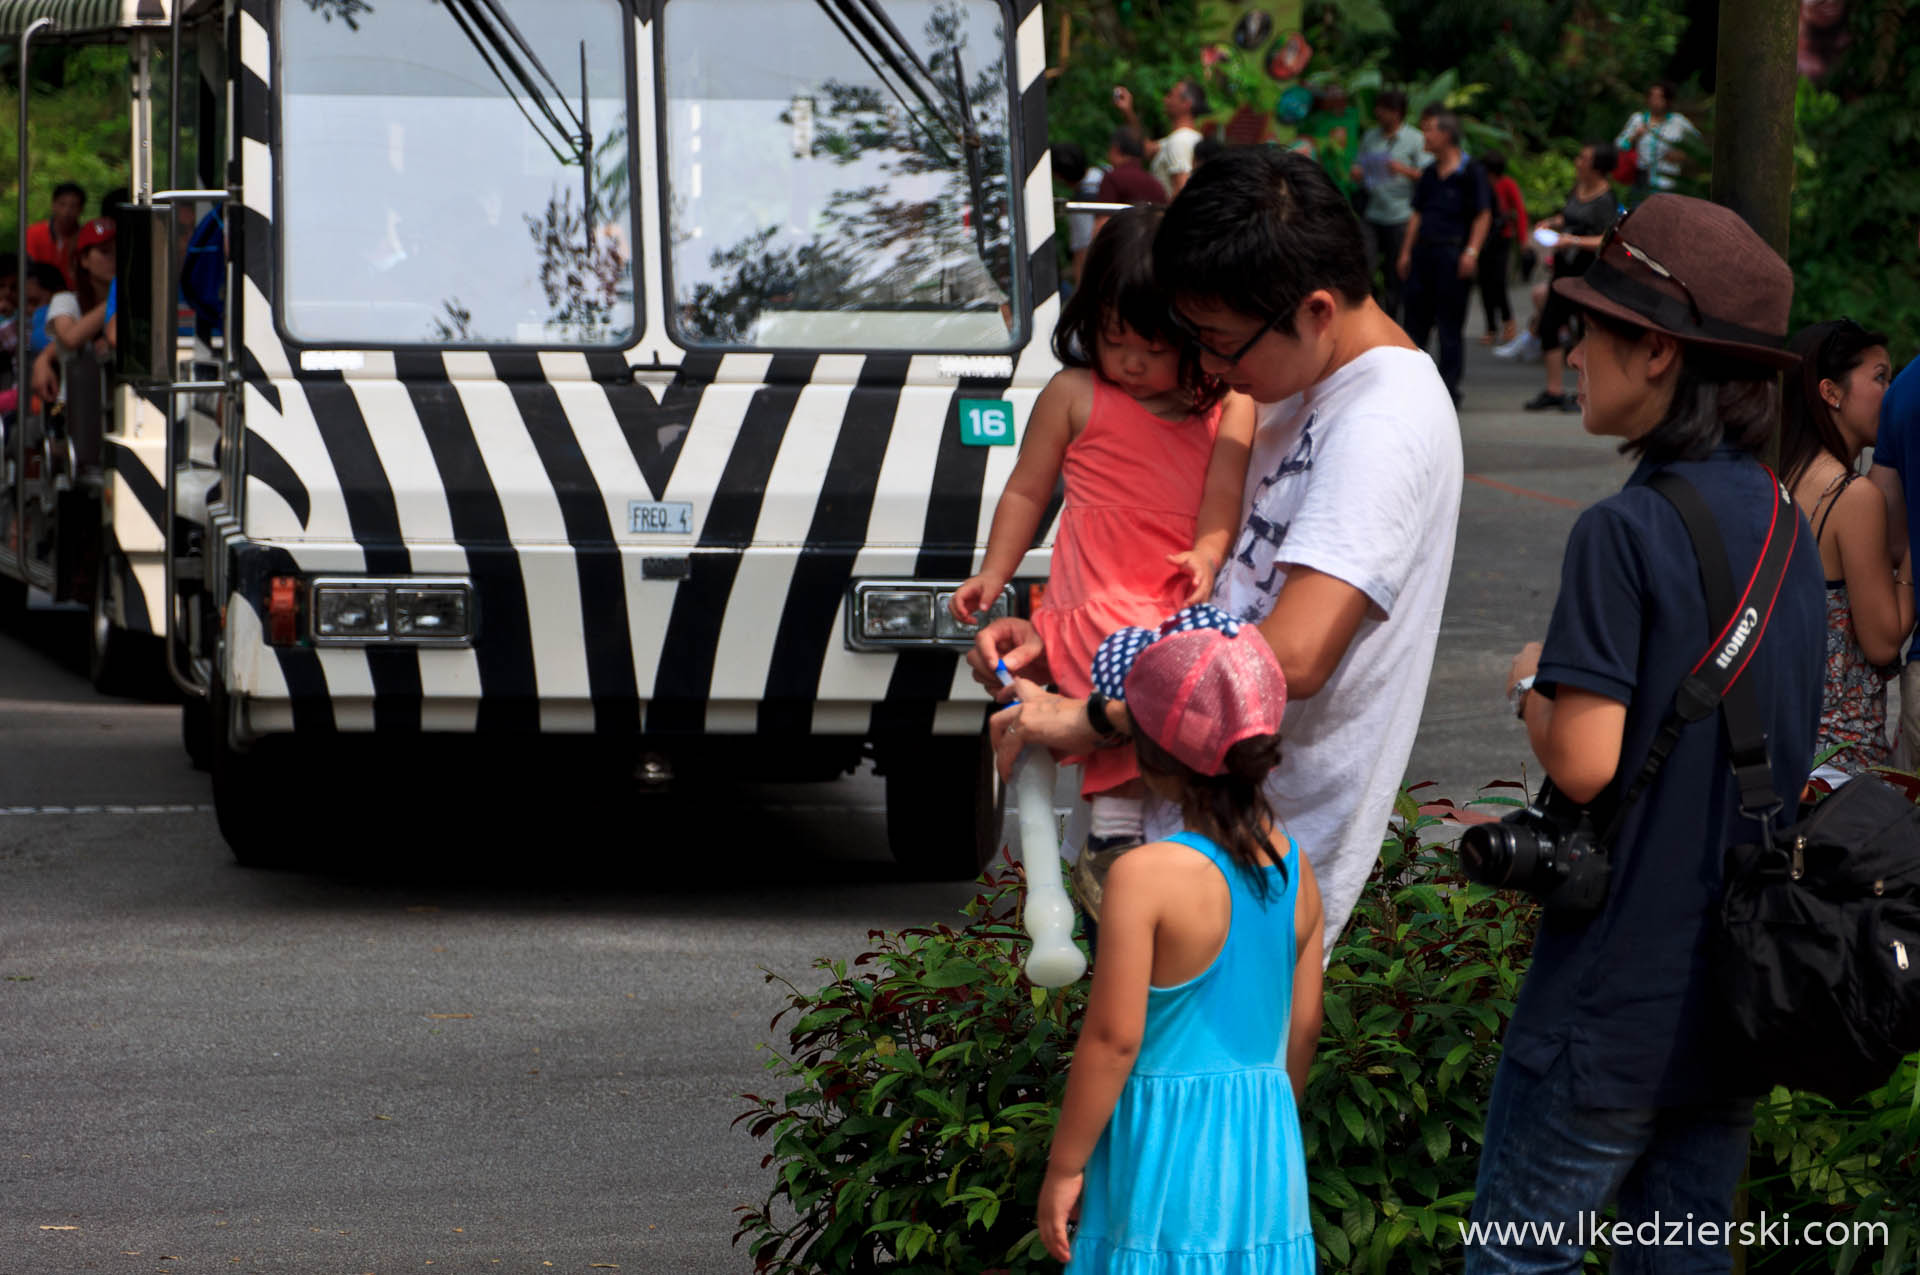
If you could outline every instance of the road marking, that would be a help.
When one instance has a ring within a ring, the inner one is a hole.
[[[1467,479],[1507,493],[1524,497],[1567,508],[1583,508],[1583,502],[1519,487],[1477,474],[1468,473],[1463,476]]]
[[[0,816],[28,816],[43,815],[66,816],[95,815],[135,815],[213,813],[214,807],[210,804],[161,804],[117,805],[87,805],[65,806],[60,805],[0,807]]]

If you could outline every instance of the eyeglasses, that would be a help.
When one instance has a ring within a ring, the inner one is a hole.
[[[1168,315],[1171,323],[1182,336],[1202,352],[1231,366],[1236,365],[1270,332],[1278,328],[1286,316],[1283,312],[1272,314],[1247,341],[1231,354],[1221,352],[1205,341],[1199,334],[1197,330],[1176,308],[1169,306]]]
[[[1696,327],[1704,327],[1704,318],[1691,289],[1668,268],[1641,249],[1626,240],[1622,232],[1633,213],[1629,212],[1612,225],[1603,236],[1599,256],[1604,257],[1608,247],[1616,244],[1632,259],[1662,278],[1678,286],[1685,297]]]

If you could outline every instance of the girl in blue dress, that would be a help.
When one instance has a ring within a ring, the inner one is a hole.
[[[1182,627],[1177,616],[1165,634],[1138,651],[1123,681],[1142,777],[1155,792],[1181,806],[1187,831],[1119,857],[1106,884],[1092,988],[1040,1197],[1038,1234],[1071,1275],[1293,1275],[1315,1269],[1298,1108],[1322,1021],[1321,900],[1308,861],[1273,820],[1260,786],[1278,759],[1285,681],[1270,648],[1255,630]],[[1129,645],[1124,630],[1108,644]]]

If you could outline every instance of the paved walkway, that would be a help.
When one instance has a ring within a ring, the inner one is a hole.
[[[1577,414],[1519,410],[1544,382],[1541,364],[1502,364],[1478,343],[1478,316],[1469,320],[1465,399],[1461,419],[1467,475],[1452,577],[1426,709],[1408,771],[1408,781],[1434,780],[1422,796],[1445,795],[1460,800],[1491,779],[1538,779],[1522,730],[1506,706],[1502,688],[1511,658],[1526,641],[1543,639],[1555,594],[1565,538],[1581,508],[1618,489],[1633,466],[1613,441],[1586,435]]]

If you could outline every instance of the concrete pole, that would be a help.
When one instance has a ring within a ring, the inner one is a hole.
[[[1783,258],[1787,258],[1793,173],[1794,109],[1799,0],[1720,0],[1717,52],[1715,133],[1711,198],[1739,213]]]

